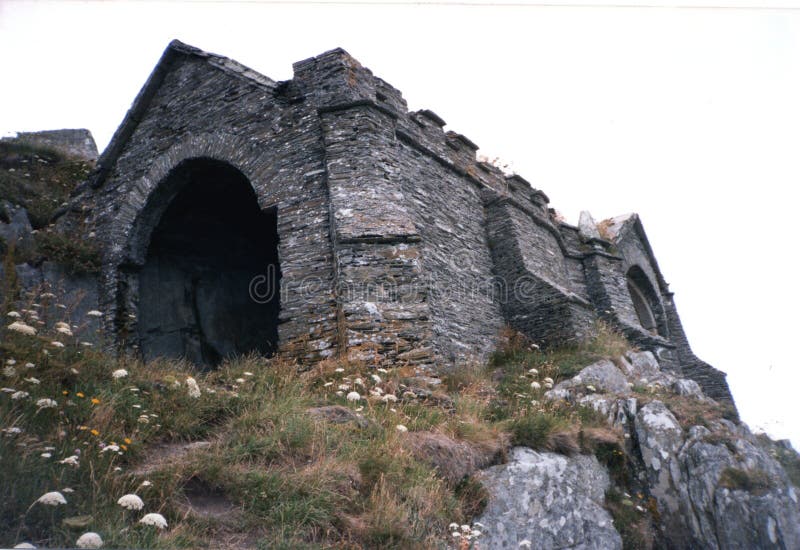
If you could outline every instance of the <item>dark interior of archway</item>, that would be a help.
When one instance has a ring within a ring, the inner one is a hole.
[[[152,233],[145,262],[139,276],[138,324],[141,348],[145,361],[160,357],[182,357],[200,366],[211,367],[226,358],[255,351],[269,356],[277,349],[280,275],[277,251],[277,215],[275,209],[261,210],[251,185],[239,171],[224,163],[206,159],[195,159],[182,164],[172,171],[163,185],[180,190],[170,202]],[[251,297],[251,281],[260,276],[258,299]]]

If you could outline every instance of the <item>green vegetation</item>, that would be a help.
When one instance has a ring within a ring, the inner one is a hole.
[[[100,255],[99,250],[93,242],[68,236],[52,231],[38,231],[35,236],[35,240],[38,253],[45,258],[61,265],[71,274],[96,273],[100,271]]]
[[[741,490],[756,494],[761,494],[775,487],[775,481],[765,472],[761,470],[747,470],[733,467],[729,467],[722,471],[719,482],[719,486],[732,490]]]
[[[93,163],[83,160],[72,159],[52,150],[9,141],[0,141],[0,196],[12,203],[22,206],[27,210],[32,226],[36,229],[43,228],[49,223],[57,209],[65,202],[76,185],[85,179],[93,168]]]
[[[200,373],[181,361],[156,361],[145,365],[133,358],[113,358],[83,344],[80,324],[39,324],[38,309],[56,297],[43,295],[4,322],[0,344],[4,388],[0,396],[0,545],[12,546],[22,540],[49,546],[71,546],[84,530],[100,532],[107,547],[176,547],[225,546],[238,541],[262,548],[343,547],[424,548],[445,544],[450,522],[465,523],[482,511],[489,497],[480,483],[470,476],[454,481],[440,473],[448,468],[414,452],[413,432],[426,432],[478,447],[501,449],[510,441],[565,453],[594,452],[598,454],[619,452],[621,437],[590,410],[540,402],[546,379],[563,376],[564,366],[578,363],[569,353],[580,353],[583,362],[619,350],[620,338],[604,330],[596,340],[572,351],[501,350],[505,361],[459,369],[442,384],[448,393],[432,391],[426,400],[403,395],[415,369],[406,366],[377,370],[355,361],[327,360],[304,372],[289,358],[243,357],[227,362],[214,372]],[[328,423],[309,414],[309,408],[335,405],[361,414],[365,422]],[[116,503],[125,494],[136,494],[145,502],[142,510],[128,510]],[[162,530],[139,522],[145,513],[163,514],[169,526]],[[48,506],[36,500],[54,490],[62,494],[67,504]],[[351,391],[360,393],[357,402],[346,398]]]

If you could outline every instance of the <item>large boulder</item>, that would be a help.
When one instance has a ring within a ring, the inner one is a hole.
[[[488,506],[479,521],[487,530],[481,541],[486,548],[515,548],[552,549],[559,548],[608,550],[622,548],[622,542],[610,516],[603,506],[605,492],[609,486],[609,476],[594,456],[580,455],[570,457],[548,452],[536,452],[528,448],[518,447],[511,451],[508,463],[490,468],[483,473],[483,482],[491,496]]]

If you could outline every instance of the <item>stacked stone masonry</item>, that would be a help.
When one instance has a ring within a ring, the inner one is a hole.
[[[656,262],[638,216],[630,215],[597,224],[585,213],[578,228],[559,221],[548,207],[549,198],[519,176],[507,176],[494,166],[476,160],[477,146],[463,135],[444,130],[445,122],[430,110],[409,112],[402,94],[339,48],[295,64],[293,80],[278,83],[233,61],[174,41],[170,44],[87,181],[76,191],[72,208],[60,224],[80,223],[94,231],[101,243],[103,266],[99,281],[99,298],[106,328],[121,348],[140,350],[147,357],[184,354],[199,359],[249,351],[227,333],[211,328],[227,302],[246,296],[264,306],[263,310],[245,308],[249,315],[273,316],[274,320],[259,324],[265,334],[277,330],[275,346],[309,363],[340,353],[361,357],[373,363],[403,362],[436,372],[486,358],[504,324],[520,330],[542,347],[589,338],[600,320],[621,331],[640,348],[653,351],[668,368],[696,379],[710,397],[732,400],[723,374],[695,357],[684,334],[672,296]],[[168,224],[168,207],[205,185],[214,187],[203,167],[213,165],[228,174],[230,201],[255,202],[276,230],[260,230],[244,236],[209,218],[235,250],[242,238],[268,250],[262,267],[250,266],[250,283],[218,273],[225,251],[197,250],[180,265],[193,262],[190,274],[163,267],[166,245],[157,251],[155,242],[173,243],[193,239],[192,221]],[[141,284],[147,282],[173,301],[144,299]],[[164,306],[183,312],[170,323],[159,323]]]

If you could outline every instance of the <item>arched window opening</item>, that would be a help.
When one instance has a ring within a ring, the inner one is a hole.
[[[200,366],[211,367],[232,356],[253,352],[271,355],[277,349],[280,275],[276,209],[261,210],[247,177],[228,164],[210,159],[192,159],[179,164],[161,184],[167,189],[177,189],[150,236],[145,261],[139,273],[138,328],[140,345],[145,361],[160,357],[182,357]],[[257,296],[252,291],[254,281],[260,281]]]
[[[660,301],[647,276],[642,269],[634,265],[628,272],[626,278],[628,290],[631,297],[636,314],[642,327],[653,334],[657,334],[664,337],[668,337],[664,313]]]

